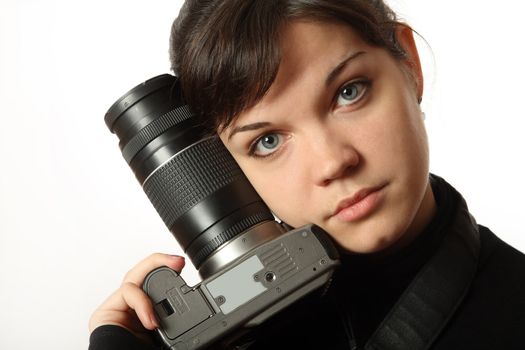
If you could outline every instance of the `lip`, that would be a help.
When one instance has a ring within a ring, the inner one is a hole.
[[[379,186],[361,189],[350,197],[344,199],[339,202],[335,211],[333,212],[332,217],[335,217],[343,221],[348,222],[356,221],[369,215],[381,203],[383,196],[381,190],[387,185],[385,184]]]

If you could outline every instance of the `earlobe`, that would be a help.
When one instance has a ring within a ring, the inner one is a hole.
[[[423,94],[424,84],[422,70],[417,47],[414,39],[413,30],[409,26],[400,24],[396,28],[396,39],[398,44],[402,47],[406,54],[406,55],[401,61],[406,65],[415,84],[418,101],[419,103]]]

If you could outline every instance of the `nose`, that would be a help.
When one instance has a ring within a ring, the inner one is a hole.
[[[313,146],[311,150],[311,158],[312,162],[311,167],[316,185],[321,186],[326,186],[335,180],[346,176],[358,166],[361,160],[358,152],[352,144],[348,135],[342,135],[338,136],[337,133],[326,133],[324,136],[313,141]]]

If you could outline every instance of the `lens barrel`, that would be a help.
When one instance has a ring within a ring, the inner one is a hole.
[[[178,79],[172,75],[164,74],[153,78],[135,87],[115,102],[105,115],[105,121],[110,131],[118,136],[123,156],[132,169],[154,207],[197,269],[219,248],[254,225],[274,219],[272,214],[251,185],[217,135],[210,136],[184,103]]]

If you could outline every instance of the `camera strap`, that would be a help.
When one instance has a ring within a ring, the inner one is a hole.
[[[441,245],[433,256],[418,274],[365,345],[364,350],[422,350],[429,349],[441,332],[463,300],[477,271],[480,247],[480,241],[478,227],[474,219],[469,213],[464,202],[451,227],[451,231],[446,234]]]

